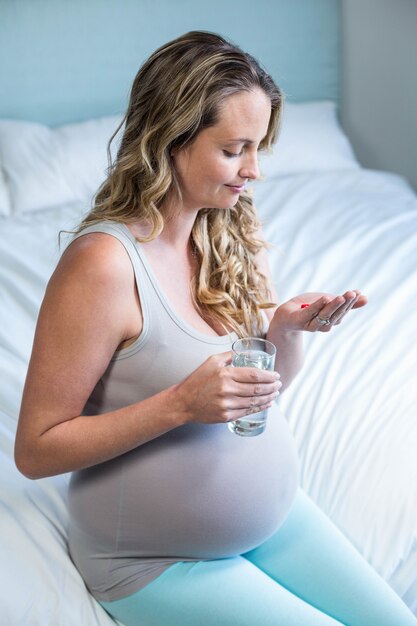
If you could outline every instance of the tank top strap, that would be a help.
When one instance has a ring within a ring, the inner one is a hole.
[[[131,261],[134,270],[136,281],[140,289],[141,296],[144,290],[149,292],[150,286],[150,282],[141,257],[138,253],[136,245],[136,240],[125,225],[117,222],[109,221],[102,221],[88,226],[74,236],[72,241],[84,235],[95,232],[99,232],[111,235],[120,241],[124,247]]]
[[[142,259],[138,252],[135,239],[127,227],[123,224],[112,221],[103,221],[88,226],[75,235],[71,241],[90,233],[98,232],[108,234],[118,239],[125,249],[130,259],[134,271],[135,281],[138,292],[142,312],[143,326],[140,337],[130,346],[117,353],[114,358],[126,357],[129,356],[141,348],[146,341],[151,329],[151,322],[158,313],[155,307],[162,307],[159,297],[155,293]]]
[[[191,326],[176,313],[160,286],[138,242],[125,224],[111,221],[102,221],[87,227],[75,236],[76,238],[92,232],[101,232],[109,234],[117,238],[125,248],[131,260],[134,269],[137,288],[142,309],[143,327],[141,347],[145,340],[152,324],[152,332],[158,332],[166,337],[175,336],[177,329],[201,343],[213,345],[229,345],[237,336],[233,330],[230,334],[220,335],[205,335]],[[137,348],[136,341],[132,346],[132,350]],[[130,354],[129,347],[127,350],[126,355]]]

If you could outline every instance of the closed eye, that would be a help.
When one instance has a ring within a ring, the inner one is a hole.
[[[224,155],[228,157],[229,158],[237,157],[242,156],[243,152],[243,150],[238,153],[234,153],[226,150],[223,150]]]

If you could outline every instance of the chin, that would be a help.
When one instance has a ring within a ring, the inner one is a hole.
[[[232,208],[237,203],[229,203],[228,205],[224,204],[222,205],[218,204],[215,206],[207,207],[205,208],[216,210],[221,210],[225,211]]]
[[[218,201],[215,203],[213,202],[209,208],[214,208],[222,210],[230,209],[236,205],[239,199],[239,196],[235,196],[237,197],[231,199],[230,197],[222,201]]]

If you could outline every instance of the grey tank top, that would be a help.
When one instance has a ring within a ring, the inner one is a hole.
[[[72,474],[69,489],[69,546],[71,556],[93,596],[98,600],[110,601],[122,598],[142,588],[175,562],[225,558],[245,553],[262,543],[278,529],[286,517],[298,486],[299,470],[294,441],[286,422],[275,404],[269,411],[266,431],[257,437],[244,438],[231,433],[225,424],[189,424],[177,428],[112,460]],[[84,409],[86,415],[100,414],[138,402],[182,380],[212,355],[230,350],[235,335],[206,336],[189,325],[176,314],[160,287],[139,244],[125,225],[107,221],[84,229],[78,236],[91,232],[104,232],[116,237],[124,246],[133,266],[143,314],[143,331],[134,343],[115,353],[104,374],[95,387]]]

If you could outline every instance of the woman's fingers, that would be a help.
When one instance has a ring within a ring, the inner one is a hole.
[[[211,356],[185,380],[178,387],[180,399],[184,404],[186,413],[190,416],[189,420],[204,423],[223,423],[251,413],[256,413],[271,405],[278,395],[281,386],[280,377],[277,372],[250,367],[230,367],[232,354],[228,352]]]
[[[331,302],[335,302],[327,296],[323,296],[316,301],[312,303],[309,307],[305,309],[306,320],[307,330],[317,330],[323,326],[328,326],[327,321],[333,310],[330,306]]]
[[[353,308],[357,308],[363,306],[367,303],[366,297],[362,296],[359,291],[353,290],[332,299],[325,297],[321,298],[307,309],[308,314],[311,318],[307,328],[310,330],[317,330],[323,332],[329,332],[334,325],[340,324],[345,315]]]
[[[336,324],[340,323],[342,319],[357,301],[359,297],[359,292],[354,291],[350,291],[345,293],[343,297],[344,297],[345,301],[343,305],[342,305],[331,315],[330,320],[332,324]]]
[[[258,397],[267,396],[275,392],[279,391],[282,386],[280,379],[271,383],[260,384],[238,384],[236,388],[236,395],[240,397]]]
[[[229,411],[233,411],[234,419],[236,419],[236,411],[240,412],[239,416],[255,413],[260,411],[267,406],[271,406],[272,402],[278,397],[281,386],[280,375],[276,371],[264,370],[253,367],[232,367],[227,369],[227,374],[230,378],[230,385],[227,391],[228,400],[227,401]]]
[[[270,389],[266,390],[262,390],[262,393],[250,393],[250,389],[241,389],[231,398],[231,408],[250,408],[257,407],[260,411],[259,407],[266,403],[272,402],[278,397],[281,386],[280,381]]]
[[[362,295],[360,295],[357,301],[352,308],[356,309],[365,306],[368,302],[368,300],[366,296]]]
[[[228,416],[227,421],[233,421],[242,417],[261,412],[261,411],[269,409],[273,405],[273,401],[264,404],[258,407],[250,407],[235,409],[230,409]]]
[[[270,384],[280,379],[279,373],[273,370],[265,370],[254,367],[234,367],[230,368],[230,377],[237,382],[246,383],[253,383],[254,385],[263,384]]]
[[[234,384],[231,388],[231,407],[235,409],[257,407],[261,410],[259,407],[266,403],[273,401],[279,395],[279,391],[282,386],[280,379],[280,375],[274,371],[262,370],[255,368],[249,368],[241,367],[239,368],[231,368],[231,373]]]

